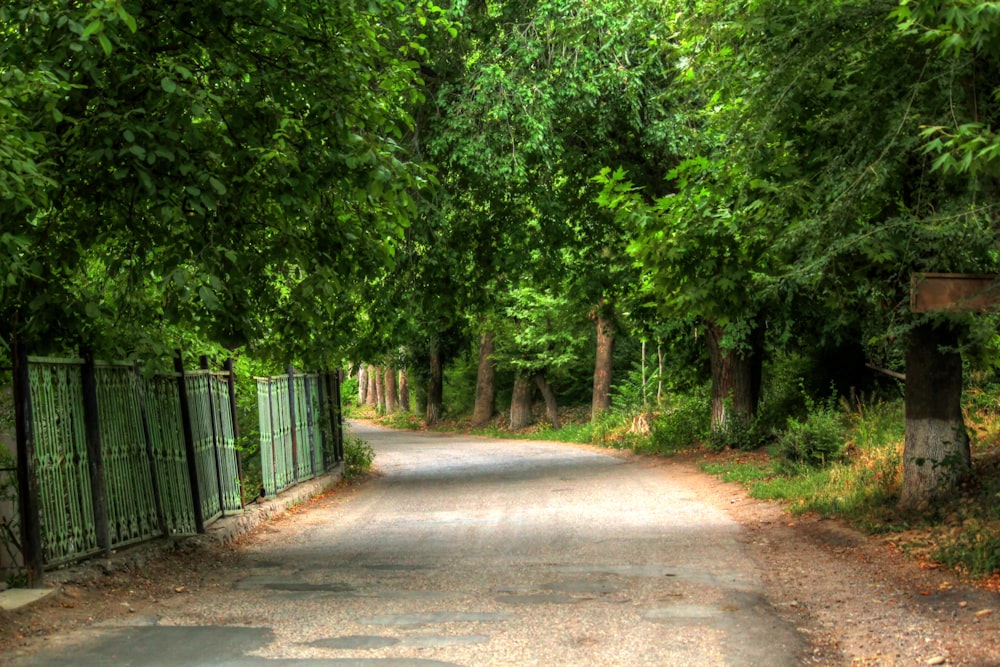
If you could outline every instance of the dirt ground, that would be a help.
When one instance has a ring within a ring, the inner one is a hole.
[[[748,555],[762,565],[769,602],[811,640],[813,651],[807,663],[830,665],[954,665],[993,667],[1000,665],[1000,595],[960,580],[951,573],[921,565],[896,549],[889,539],[867,537],[832,520],[812,516],[792,517],[777,504],[748,498],[738,485],[724,483],[699,471],[693,459],[645,459],[641,466],[683,466],[685,481],[699,498],[721,508],[746,528],[744,539]],[[59,574],[58,592],[36,604],[11,612],[0,611],[0,664],[17,649],[52,634],[139,614],[153,614],[158,604],[177,596],[198,595],[202,589],[231,586],[235,574],[226,566],[253,535],[223,547],[180,547],[130,571],[90,566]],[[342,485],[328,494],[356,494],[361,485]],[[275,532],[287,515],[258,528],[258,532]],[[292,511],[309,512],[309,502]]]

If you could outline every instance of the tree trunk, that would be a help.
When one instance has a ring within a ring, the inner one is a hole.
[[[400,400],[397,379],[397,369],[391,364],[387,364],[385,371],[384,383],[385,389],[385,406],[387,414],[392,414],[399,411],[399,404]]]
[[[368,389],[368,376],[365,364],[361,363],[358,370],[358,406],[362,406],[366,404]]]
[[[418,415],[426,415],[427,397],[427,384],[423,382],[417,382],[413,385],[414,389],[414,412]]]
[[[367,379],[366,404],[370,407],[377,408],[378,404],[378,393],[376,383],[377,372],[374,365],[369,365],[367,371]]]
[[[592,400],[592,420],[596,419],[599,415],[610,407],[611,397],[610,393],[611,389],[615,335],[613,320],[609,317],[609,313],[605,312],[607,308],[603,302],[595,309],[593,317],[596,327],[597,341]]]
[[[522,429],[533,423],[533,417],[531,407],[531,398],[532,388],[531,379],[519,374],[515,378],[511,402],[510,417],[510,429],[515,430]]]
[[[558,407],[555,395],[545,378],[543,373],[539,372],[534,374],[533,379],[535,384],[540,391],[545,402],[547,419],[554,429],[560,428],[560,422],[558,414]]]
[[[495,414],[496,406],[495,370],[492,356],[495,349],[495,345],[492,333],[487,331],[482,334],[479,349],[479,359],[476,392],[475,405],[472,420],[472,427],[484,427]]]
[[[405,412],[409,412],[411,408],[410,405],[410,396],[408,374],[405,368],[402,368],[399,373],[399,387],[400,409]]]
[[[386,414],[386,401],[385,390],[384,373],[380,367],[373,367],[373,373],[375,377],[376,399],[376,403],[379,414]]]
[[[430,348],[429,377],[427,388],[427,398],[425,422],[428,426],[437,422],[442,417],[443,395],[443,372],[440,347],[436,337],[431,340]]]
[[[711,366],[712,386],[711,396],[712,408],[711,429],[717,432],[723,430],[731,418],[738,418],[744,420],[752,420],[756,415],[760,397],[762,374],[762,342],[761,332],[756,330],[751,336],[749,343],[751,350],[747,352],[723,349],[721,343],[725,331],[715,323],[710,323],[707,328],[706,337],[709,349]]]
[[[963,384],[961,355],[957,350],[958,334],[948,325],[922,324],[910,333],[906,358],[905,402],[906,428],[903,461],[903,477],[900,505],[905,510],[925,511],[934,500],[947,494],[971,471],[971,456],[969,440],[961,408],[961,400]]]

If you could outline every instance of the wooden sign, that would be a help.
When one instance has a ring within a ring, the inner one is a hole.
[[[911,311],[919,313],[941,310],[952,312],[988,312],[1000,310],[1000,275],[990,274],[916,273],[911,276]]]

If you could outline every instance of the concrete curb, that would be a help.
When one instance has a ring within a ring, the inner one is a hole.
[[[43,598],[63,584],[91,582],[113,573],[137,570],[164,554],[176,551],[191,551],[227,543],[249,533],[267,521],[335,486],[343,477],[344,466],[341,462],[338,467],[322,476],[298,485],[279,494],[276,498],[258,501],[247,506],[242,514],[222,518],[210,525],[205,534],[157,539],[115,552],[108,558],[97,558],[45,573],[44,589],[30,589],[37,592],[27,594],[24,589],[10,589],[0,592],[0,609],[13,610]]]

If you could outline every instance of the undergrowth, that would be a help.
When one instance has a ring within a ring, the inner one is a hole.
[[[772,399],[761,416],[741,433],[730,433],[719,453],[720,440],[711,438],[708,386],[664,397],[657,404],[620,402],[591,422],[587,408],[561,411],[562,428],[554,429],[542,422],[518,432],[510,432],[502,415],[474,433],[491,437],[588,443],[650,455],[667,455],[700,449],[706,454],[705,471],[745,486],[752,497],[783,502],[791,513],[838,517],[869,533],[894,533],[892,540],[901,548],[975,577],[993,574],[1000,583],[1000,406],[995,397],[1000,391],[970,391],[965,415],[972,434],[975,475],[955,497],[942,502],[929,515],[902,515],[897,508],[902,479],[902,457],[905,429],[903,399],[885,400],[810,400],[797,382],[795,387]],[[410,429],[420,420],[407,415],[383,419],[385,424]],[[434,428],[469,432],[468,422],[449,420]],[[782,415],[776,402],[794,397],[795,411]],[[746,452],[749,443],[757,448]]]
[[[343,476],[346,481],[363,476],[369,472],[375,457],[375,453],[371,445],[361,438],[356,436],[347,436],[344,441],[344,469]]]

